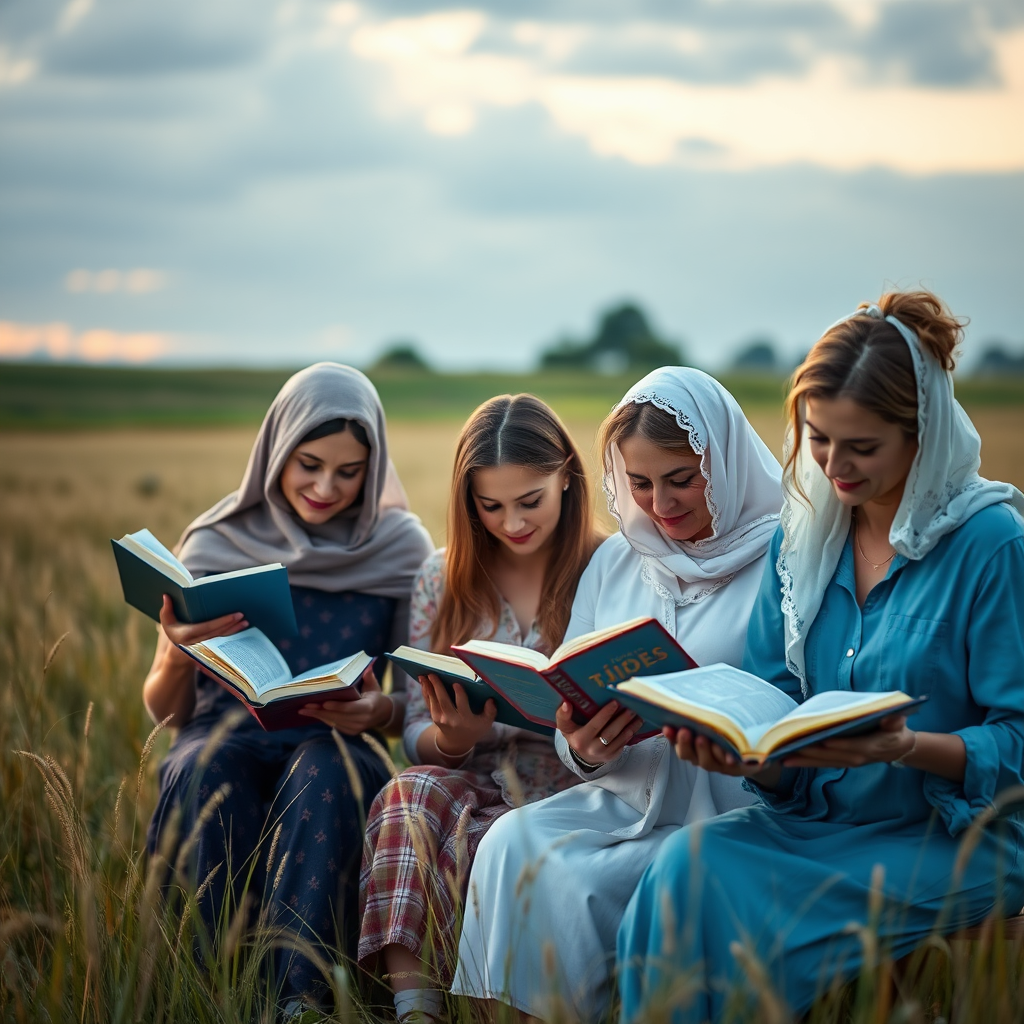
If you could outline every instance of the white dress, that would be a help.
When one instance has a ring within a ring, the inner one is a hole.
[[[738,780],[707,773],[679,760],[662,736],[627,747],[618,759],[589,774],[576,766],[560,733],[555,740],[564,763],[589,783],[513,811],[497,821],[482,842],[475,858],[452,992],[500,1000],[541,1019],[552,1019],[560,1005],[583,1020],[598,1020],[608,1009],[617,929],[631,895],[663,839],[681,826],[753,802]],[[644,560],[619,533],[602,544],[580,581],[567,638],[647,612],[662,621],[699,665],[720,661],[740,665],[747,623],[763,570],[763,555],[738,571],[728,584],[701,602],[678,606],[668,593],[659,595],[644,578]]]

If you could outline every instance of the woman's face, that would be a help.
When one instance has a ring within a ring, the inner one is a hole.
[[[636,434],[618,443],[633,500],[667,537],[677,541],[694,541],[712,537],[712,517],[707,505],[705,492],[706,482],[700,470],[701,456],[692,453],[681,454],[657,447],[654,443]]]
[[[835,494],[843,504],[854,507],[870,502],[886,505],[900,503],[907,477],[918,448],[916,439],[907,437],[898,425],[888,422],[847,397],[829,399],[809,397],[806,401],[805,424],[812,455],[832,485]]]
[[[563,470],[547,475],[525,466],[504,465],[499,467],[479,469],[473,473],[470,488],[477,515],[487,531],[501,542],[509,552],[519,555],[533,554],[547,546],[553,539],[560,517],[567,475]]]
[[[359,496],[367,475],[369,450],[347,430],[298,445],[291,453],[281,474],[280,487],[284,496],[299,518],[310,525],[324,523],[354,503]]]

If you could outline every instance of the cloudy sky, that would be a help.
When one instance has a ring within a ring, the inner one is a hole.
[[[1024,352],[1024,0],[533,0],[446,8],[422,0],[4,0],[0,5],[0,357],[295,365],[321,357],[365,363],[396,339],[413,339],[439,366],[526,368],[556,336],[587,334],[600,310],[626,298],[638,300],[664,335],[683,341],[693,361],[714,369],[755,336],[771,336],[787,354],[803,351],[829,322],[890,286],[927,285],[972,320],[968,343],[976,350],[995,337]]]

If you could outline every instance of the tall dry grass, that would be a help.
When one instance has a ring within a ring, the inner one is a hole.
[[[0,438],[0,814],[0,1021],[191,1021],[239,1023],[272,1020],[276,1001],[264,969],[275,946],[294,941],[265,921],[227,912],[216,952],[202,944],[191,883],[178,872],[171,849],[154,859],[144,856],[144,835],[156,794],[155,769],[170,739],[146,718],[139,692],[156,641],[153,624],[122,603],[108,539],[145,525],[167,542],[196,514],[238,483],[254,431],[219,432],[117,433],[86,435],[6,435]],[[958,944],[936,937],[913,963],[896,964],[863,933],[869,967],[852,987],[824,978],[822,996],[808,1018],[818,1024],[985,1020],[1005,1024],[1024,1022],[1024,956],[1019,942],[1004,941],[997,926],[986,943]],[[440,541],[451,451],[458,423],[393,428],[393,453],[414,505]],[[337,1020],[384,1020],[339,957],[320,955],[323,973],[337,996]],[[745,950],[737,949],[754,984],[755,1002],[738,1007],[736,1020],[773,1022],[788,1019],[783,1005]],[[182,899],[163,900],[159,885],[168,870]],[[473,1013],[464,1000],[449,1005],[452,1020],[469,1023]],[[1012,455],[1016,444],[1001,435],[989,448]],[[587,446],[596,424],[583,424],[576,433]],[[274,864],[272,833],[259,851]],[[768,438],[777,421],[773,415],[759,424]]]

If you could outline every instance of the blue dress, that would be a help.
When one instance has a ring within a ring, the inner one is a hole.
[[[245,889],[263,899],[271,919],[316,943],[350,950],[357,932],[358,886],[363,827],[371,801],[390,777],[386,767],[360,736],[342,738],[361,781],[362,794],[354,793],[344,759],[328,727],[312,719],[307,727],[267,732],[249,715],[214,748],[204,771],[200,757],[222,717],[242,705],[210,678],[197,672],[197,702],[193,718],[181,729],[159,771],[160,797],[147,835],[150,852],[158,850],[180,807],[181,819],[167,841],[175,847],[192,832],[204,806],[224,782],[231,788],[214,814],[200,828],[190,866],[194,884],[201,884],[219,865],[198,906],[209,933],[214,934],[224,906],[232,919]],[[387,650],[397,603],[394,599],[349,592],[331,593],[291,586],[299,634],[290,639],[272,638],[294,674],[361,650],[376,656]],[[306,993],[319,997],[325,994],[320,974],[307,958],[281,950],[275,966],[283,1000]],[[268,873],[267,863],[274,832],[280,823],[281,829]]]
[[[760,803],[681,830],[665,842],[634,894],[617,937],[624,1022],[665,1001],[666,986],[674,983],[673,1024],[720,1019],[729,1000],[749,998],[752,991],[730,948],[737,940],[754,952],[794,1013],[804,1012],[835,978],[855,977],[863,962],[861,939],[849,926],[875,923],[884,950],[897,958],[912,951],[934,930],[949,932],[996,913],[1016,913],[1024,904],[1024,813],[1010,813],[986,826],[960,875],[954,869],[968,825],[1004,791],[1024,783],[1024,522],[1005,504],[980,510],[918,562],[898,556],[860,608],[856,602],[852,544],[848,541],[807,636],[806,661],[809,690],[901,690],[931,698],[909,722],[915,730],[958,734],[967,748],[966,778],[960,784],[911,768],[877,764],[852,769],[786,769],[775,793],[757,789]],[[748,632],[744,666],[801,700],[799,684],[785,666],[777,561],[782,531],[775,538]],[[883,898],[872,904],[872,885]]]

